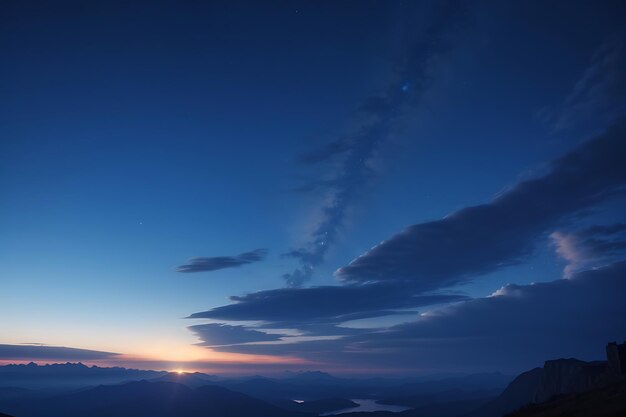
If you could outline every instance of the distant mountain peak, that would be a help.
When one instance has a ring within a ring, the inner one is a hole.
[[[314,380],[319,381],[326,380],[330,381],[331,380],[336,380],[337,378],[328,373],[320,371],[301,371],[299,372],[292,372],[290,378],[288,379],[307,380],[307,381]]]
[[[25,415],[31,415],[51,417],[134,417],[138,415],[168,417],[204,417],[210,415],[270,417],[311,417],[311,415],[285,410],[258,399],[219,386],[204,386],[194,389],[174,382],[162,381],[153,382],[141,380],[118,385],[101,385],[97,387],[35,401],[31,401],[22,404]]]

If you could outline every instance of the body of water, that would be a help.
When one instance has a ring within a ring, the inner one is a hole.
[[[378,404],[375,400],[371,399],[352,399],[350,400],[360,405],[357,407],[338,410],[332,412],[320,414],[320,416],[328,416],[351,412],[363,412],[382,411],[399,412],[407,410],[411,408],[397,405]]]

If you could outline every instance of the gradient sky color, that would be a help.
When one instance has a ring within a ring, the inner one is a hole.
[[[264,310],[239,320],[185,318],[233,303],[230,297],[277,289],[293,291],[322,286],[347,286],[334,272],[411,225],[438,220],[467,207],[486,204],[529,179],[543,178],[560,158],[618,125],[626,104],[624,2],[517,1],[445,2],[366,1],[362,2],[106,2],[25,2],[7,2],[0,6],[1,93],[0,108],[0,344],[37,343],[124,354],[90,359],[93,363],[238,372],[307,368],[359,372],[367,370],[362,362],[340,354],[341,363],[334,363],[329,355],[311,355],[300,341],[322,342],[343,337],[311,326],[337,325],[318,318],[288,324],[293,311],[286,307],[283,320],[262,320]],[[473,278],[418,293],[444,297],[421,305],[385,305],[341,323],[351,329],[386,329],[438,311],[443,304],[484,300],[511,282],[529,292],[529,283],[553,283],[564,277],[564,267],[576,272],[609,264],[622,258],[619,249],[586,258],[569,250],[577,232],[595,225],[624,224],[623,177],[617,178],[598,191],[612,195],[562,213],[525,242],[533,249],[473,272]],[[506,362],[476,360],[479,370],[518,370],[559,349],[526,329],[527,338],[538,338],[539,349]],[[590,335],[562,353],[593,359],[601,356],[606,337],[626,338],[624,322],[617,322],[594,340]],[[411,372],[450,370],[424,353],[424,363],[412,363]],[[284,336],[299,335],[286,350],[254,349],[284,341]],[[380,360],[371,372],[398,372],[399,364]],[[0,352],[3,361],[62,359],[19,356],[19,345],[14,356]],[[207,327],[202,334],[186,327],[210,323],[244,327]],[[176,271],[185,264],[214,269],[188,273]],[[615,153],[621,159],[624,139],[617,127]],[[357,347],[376,339],[353,331]],[[324,346],[323,350],[350,352],[344,345]],[[448,253],[447,264],[459,263],[457,253]],[[227,340],[216,349],[209,338]],[[611,241],[622,242],[619,226]],[[325,309],[326,297],[320,296],[318,309]],[[466,243],[481,248],[482,239]],[[352,295],[341,305],[351,307]]]

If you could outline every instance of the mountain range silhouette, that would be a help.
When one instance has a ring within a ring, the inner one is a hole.
[[[546,361],[544,366],[523,373],[515,378],[497,373],[468,375],[418,377],[398,379],[370,378],[362,379],[340,378],[320,372],[286,373],[277,379],[260,376],[227,378],[201,373],[174,373],[113,368],[89,367],[79,363],[39,366],[35,364],[0,366],[0,411],[0,417],[110,417],[194,417],[198,416],[229,417],[311,417],[337,412],[348,417],[501,417],[517,410],[516,416],[557,416],[559,411],[594,410],[594,416],[626,415],[626,380],[617,367],[606,361],[586,362],[571,358]],[[379,411],[365,412],[353,398],[374,399],[377,403],[410,408],[402,412]],[[132,376],[148,375],[153,378],[129,381]],[[93,383],[76,387],[87,380]]]

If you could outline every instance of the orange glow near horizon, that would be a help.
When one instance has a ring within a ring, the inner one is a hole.
[[[169,350],[153,348],[149,355],[125,354],[100,361],[107,366],[122,366],[142,369],[165,370],[179,374],[198,372],[214,372],[218,370],[230,374],[229,367],[246,369],[246,365],[253,366],[295,366],[312,365],[312,363],[301,358],[291,357],[220,352],[215,351],[209,348],[195,345],[189,345]]]
[[[134,355],[120,355],[109,358],[93,360],[77,360],[73,361],[49,359],[31,359],[25,358],[10,360],[0,360],[0,365],[19,364],[27,364],[31,362],[41,365],[60,363],[76,363],[80,362],[87,366],[110,367],[114,366],[146,370],[164,370],[181,375],[185,373],[215,371],[219,370],[223,373],[236,373],[241,371],[245,372],[246,365],[255,366],[282,365],[286,366],[311,365],[312,363],[299,358],[270,356],[214,352],[209,357],[186,360],[172,360],[171,358],[149,357]],[[229,370],[230,365],[234,368],[241,366],[242,370]]]
[[[259,366],[263,367],[275,365],[287,367],[313,365],[313,363],[296,357],[275,356],[222,352],[218,352],[206,347],[191,345],[169,343],[157,346],[152,345],[145,349],[141,348],[133,349],[135,352],[94,359],[72,360],[53,358],[18,358],[10,360],[0,359],[0,365],[37,363],[39,365],[70,362],[74,363],[81,362],[88,366],[111,367],[115,366],[147,370],[164,370],[180,374],[191,372],[223,371],[225,373],[236,373],[244,370],[248,366],[252,367]],[[138,351],[143,353],[134,353]]]
[[[125,354],[119,355],[111,359],[115,361],[122,361],[151,362],[156,361],[177,363],[192,362],[230,364],[302,364],[309,363],[301,358],[236,353],[224,352],[218,352],[205,347],[197,346],[188,346],[172,351],[163,352],[158,349],[154,349],[147,354],[138,355],[134,354]]]

